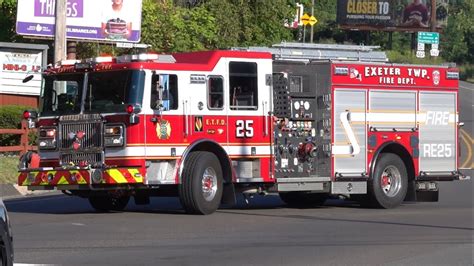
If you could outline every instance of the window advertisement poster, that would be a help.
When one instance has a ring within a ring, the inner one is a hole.
[[[3,93],[10,94],[33,95],[38,96],[40,93],[41,84],[42,80],[41,75],[41,68],[43,57],[43,52],[36,50],[16,49],[14,50],[10,50],[0,51],[0,63],[1,67],[0,72],[0,94]],[[24,83],[21,81],[30,75],[34,76],[31,81]]]
[[[67,38],[84,40],[84,39],[105,41],[136,42],[140,42],[142,0],[66,0],[66,34]],[[16,32],[21,35],[25,35],[43,37],[54,37],[55,29],[55,0],[18,0],[18,8],[17,15]]]
[[[337,5],[337,23],[346,28],[348,27],[356,29],[368,29],[372,28],[393,31],[414,31],[425,30],[431,27],[431,17],[432,15],[431,0],[338,0]],[[435,27],[439,29],[446,27],[448,14],[448,0],[436,0],[436,23]]]

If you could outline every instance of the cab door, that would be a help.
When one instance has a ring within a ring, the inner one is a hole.
[[[147,184],[175,184],[176,181],[173,172],[177,161],[184,152],[186,145],[183,141],[183,137],[186,135],[185,118],[183,114],[185,107],[181,104],[184,98],[184,93],[178,89],[178,84],[181,86],[183,82],[177,74],[152,72],[147,88],[151,89],[145,91],[144,104],[143,109],[146,114],[144,120],[146,133],[144,137],[145,147],[145,159],[150,163],[147,169],[147,176],[146,180]]]
[[[247,62],[229,61],[228,68],[229,69],[228,92],[229,107],[228,112],[229,134],[229,141],[228,154],[231,156],[236,175],[237,182],[257,182],[268,181],[270,169],[269,166],[271,153],[270,144],[270,128],[268,115],[270,98],[270,88],[266,85],[265,74],[263,70],[267,68],[257,62]],[[271,65],[268,69],[271,70]]]

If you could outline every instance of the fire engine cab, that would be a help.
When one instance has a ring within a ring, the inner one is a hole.
[[[39,112],[26,111],[24,116],[38,131],[38,152],[28,152],[21,157],[18,183],[32,190],[58,189],[67,194],[87,198],[97,211],[124,210],[131,196],[139,204],[148,204],[152,196],[178,196],[187,213],[212,214],[222,203],[234,203],[237,194],[278,193],[284,202],[292,206],[309,206],[321,204],[331,195],[349,195],[365,205],[387,208],[398,207],[404,200],[421,201],[438,201],[438,181],[450,181],[464,178],[458,169],[458,70],[447,66],[395,65],[379,60],[361,47],[343,48],[342,58],[333,51],[319,51],[313,46],[288,45],[277,48],[195,52],[171,54],[143,54],[65,62],[45,72]]]

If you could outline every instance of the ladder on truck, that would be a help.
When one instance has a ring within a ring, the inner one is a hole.
[[[389,61],[389,60],[385,52],[376,50],[381,48],[378,46],[343,45],[337,44],[315,44],[303,43],[281,42],[283,43],[273,45],[270,47],[263,47],[233,48],[231,49],[235,50],[259,52],[270,52],[273,56],[274,60],[287,60],[304,61],[325,60],[346,61],[375,62],[384,63]]]

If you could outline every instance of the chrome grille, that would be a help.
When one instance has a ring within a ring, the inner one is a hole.
[[[79,165],[81,162],[85,162],[92,165],[103,162],[102,153],[70,153],[68,154],[61,154],[61,161],[63,164],[72,165]]]
[[[60,147],[64,149],[68,149],[73,148],[73,143],[76,141],[80,143],[80,147],[79,150],[85,150],[83,149],[102,147],[102,122],[93,121],[93,122],[62,123],[60,128],[61,132],[61,143]],[[85,134],[81,139],[75,138],[71,139],[69,135],[73,134],[74,136],[81,131]]]
[[[96,164],[104,162],[103,153],[103,122],[99,114],[82,114],[80,115],[76,115],[64,116],[60,118],[59,127],[59,132],[60,136],[59,143],[61,164],[66,165],[76,165],[82,162],[86,162],[89,164]],[[79,147],[74,148],[74,142],[80,144]],[[78,132],[83,133],[83,136],[79,136]]]

